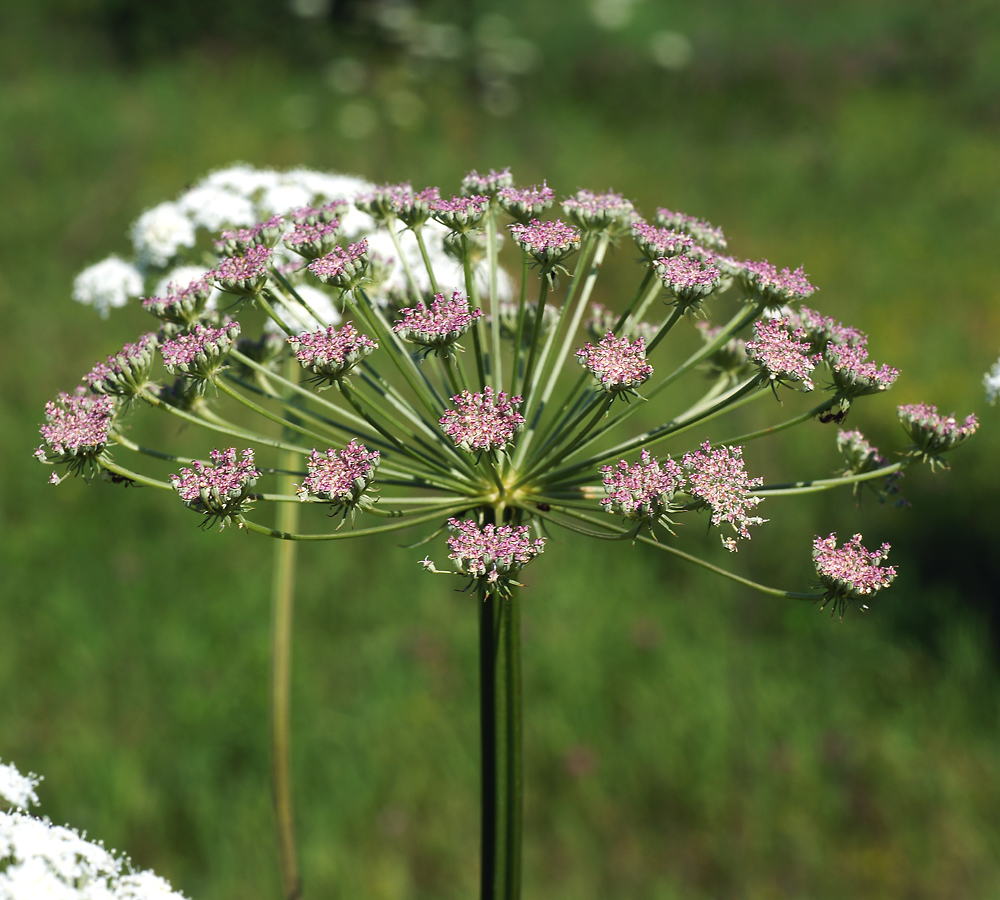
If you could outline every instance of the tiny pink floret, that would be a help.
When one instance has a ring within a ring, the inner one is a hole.
[[[522,568],[544,550],[545,538],[530,540],[530,526],[516,526],[487,524],[481,528],[472,520],[460,520],[450,517],[448,524],[453,533],[447,540],[450,549],[449,558],[456,562],[461,572],[476,578],[484,578],[488,584],[494,584]]]
[[[455,408],[445,410],[439,422],[442,428],[460,448],[472,452],[489,451],[503,449],[513,441],[514,437],[524,427],[525,419],[516,409],[522,404],[522,396],[508,397],[503,390],[495,392],[488,386],[481,392],[471,393],[466,390],[451,398]]]
[[[763,478],[750,478],[746,472],[743,457],[743,448],[739,446],[724,446],[713,449],[707,440],[699,450],[686,454],[680,461],[688,476],[688,491],[694,496],[704,501],[711,508],[713,525],[719,525],[724,519],[732,526],[740,538],[749,539],[750,535],[747,526],[763,524],[766,520],[759,517],[749,516],[748,512],[760,504],[764,498],[751,494],[752,490],[763,483]],[[724,539],[723,543],[731,551],[738,549],[733,539]]]
[[[603,390],[613,393],[631,390],[646,382],[654,370],[646,361],[644,339],[640,337],[632,341],[625,337],[616,338],[610,331],[597,345],[589,343],[576,351],[577,360],[598,379]]]

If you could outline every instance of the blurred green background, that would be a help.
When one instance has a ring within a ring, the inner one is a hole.
[[[644,212],[675,207],[723,225],[736,253],[804,267],[821,289],[814,306],[871,333],[872,354],[904,371],[892,394],[859,405],[850,418],[886,451],[903,446],[893,407],[920,400],[983,419],[981,433],[953,456],[951,473],[910,470],[902,485],[911,509],[855,503],[848,492],[765,504],[770,521],[731,563],[747,576],[799,590],[809,580],[809,537],[832,530],[892,543],[899,579],[865,617],[850,611],[842,624],[809,605],[782,604],[680,567],[650,548],[557,540],[527,575],[525,649],[527,805],[526,898],[990,898],[1000,896],[1000,681],[997,669],[998,413],[984,404],[981,378],[1000,350],[996,238],[1000,224],[1000,17],[996,3],[872,0],[669,3],[650,0],[478,3],[40,0],[0,8],[0,303],[3,309],[0,654],[0,757],[45,774],[42,811],[128,852],[196,900],[279,896],[269,797],[266,717],[269,543],[242,534],[203,534],[188,511],[147,492],[72,480],[53,490],[31,455],[44,402],[149,324],[136,306],[103,321],[68,299],[74,273],[113,251],[127,253],[126,227],[145,207],[172,197],[209,170],[237,160],[278,168],[302,165],[454,190],[467,169],[509,165],[522,185],[546,178],[561,197],[581,187],[621,190]],[[475,895],[478,863],[475,609],[443,580],[417,576],[414,553],[390,541],[303,548],[296,628],[293,744],[306,897],[457,898]],[[752,470],[783,478],[825,476],[836,465],[832,427],[815,424],[748,452]]]

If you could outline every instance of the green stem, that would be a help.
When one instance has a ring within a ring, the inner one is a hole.
[[[290,757],[290,708],[292,629],[297,544],[289,542],[279,542],[276,547],[272,584],[271,735],[271,764],[272,794],[278,834],[278,850],[285,900],[296,900],[301,896],[302,888],[298,865],[295,839]],[[275,523],[280,531],[294,532],[298,526],[300,504],[279,504]],[[279,492],[294,492],[294,477],[282,474],[278,479]],[[282,467],[290,468],[299,462],[297,454],[285,451],[281,460]],[[294,378],[298,368],[293,359],[289,360],[286,370],[290,378]]]
[[[771,485],[765,485],[749,492],[757,496],[778,496],[813,493],[836,488],[841,486],[860,483],[889,476],[906,468],[910,464],[910,460],[905,460],[882,468],[859,474],[832,478]]]
[[[463,267],[467,298],[471,310],[477,306],[478,293],[472,268],[469,239],[467,233],[462,233],[461,240],[463,260]],[[474,322],[471,330],[479,380],[480,390],[484,389],[487,382],[481,335],[482,325],[482,316]]]
[[[455,504],[409,519],[397,521],[392,524],[357,530],[347,530],[330,533],[312,534],[293,533],[264,526],[244,518],[242,524],[250,531],[286,541],[325,541],[344,540],[397,531],[433,520],[438,520],[446,516],[459,513],[477,505],[476,497],[459,504]]]
[[[487,239],[487,248],[489,272],[489,286],[490,326],[492,342],[491,369],[491,377],[494,388],[497,392],[503,388],[500,336],[500,324],[498,290],[498,274],[496,216],[496,199],[490,202],[490,207],[486,217]]]
[[[430,260],[423,237],[422,228],[418,226],[412,229],[420,250],[421,254],[430,283],[432,292],[435,295],[439,293],[437,281]]]
[[[395,227],[395,219],[390,219],[386,221],[385,227],[390,236],[396,253],[403,268],[414,298],[414,302],[421,300],[423,296],[407,258],[403,252]]]
[[[521,281],[516,330],[514,341],[512,371],[510,392],[512,396],[516,394],[517,390],[523,335],[523,330],[526,307],[527,281],[528,273],[528,254],[522,254],[522,266]]]
[[[652,264],[648,264],[646,272],[640,285],[636,292],[614,326],[612,332],[615,336],[619,335],[636,306],[648,292],[655,274]],[[641,314],[637,317],[637,321],[641,319]]]
[[[684,308],[678,304],[673,307],[667,319],[663,324],[647,346],[646,351],[647,355],[651,353],[660,342],[672,328],[683,316],[684,312]]]
[[[523,808],[522,727],[520,652],[520,600],[518,589],[514,585],[508,598],[479,589],[481,755],[482,763],[481,900],[518,900],[520,893]]]

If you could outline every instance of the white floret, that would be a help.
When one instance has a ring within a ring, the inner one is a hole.
[[[160,267],[167,265],[177,254],[181,247],[192,247],[195,243],[195,226],[181,210],[177,203],[164,202],[146,211],[136,220],[131,229],[131,237],[138,259],[142,264]]]
[[[27,810],[29,806],[38,805],[39,800],[35,789],[42,779],[34,774],[22,775],[13,764],[0,764],[0,806],[11,806],[15,809],[22,810]]]
[[[991,369],[984,376],[983,381],[986,391],[987,399],[990,404],[995,404],[997,399],[1000,394],[1000,359],[998,359]]]
[[[196,227],[201,227],[214,232],[226,227],[245,227],[255,224],[256,218],[253,202],[245,196],[225,188],[205,185],[193,188],[181,196],[177,202],[178,207]]]
[[[77,302],[92,306],[102,317],[107,318],[110,308],[119,308],[125,306],[130,298],[139,296],[143,289],[143,277],[135,266],[121,259],[117,255],[113,255],[85,269],[78,274],[74,282],[72,297]]]
[[[279,174],[273,170],[265,169],[257,169],[242,162],[211,173],[203,179],[196,187],[209,187],[225,189],[231,191],[249,199],[254,199],[257,194],[276,185],[279,179]]]

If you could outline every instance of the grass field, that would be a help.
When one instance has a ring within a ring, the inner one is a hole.
[[[1000,199],[997,122],[921,83],[852,82],[825,95],[821,85],[787,108],[788,87],[671,92],[665,79],[616,104],[610,94],[528,92],[513,117],[495,118],[468,102],[460,84],[417,82],[426,118],[408,131],[381,117],[366,138],[344,136],[344,99],[312,72],[263,54],[209,55],[199,51],[126,69],[94,58],[51,59],[19,49],[0,94],[0,303],[3,307],[0,518],[0,757],[45,774],[42,811],[128,852],[196,900],[275,897],[278,888],[267,777],[268,544],[250,535],[202,533],[187,510],[148,492],[70,480],[54,490],[31,457],[44,402],[148,324],[137,307],[103,321],[68,300],[73,276],[83,265],[127,248],[126,227],[144,207],[174,196],[206,171],[238,159],[279,167],[306,165],[453,189],[468,168],[510,165],[523,184],[546,178],[560,196],[581,187],[622,190],[642,211],[672,205],[723,225],[736,252],[806,269],[821,289],[816,306],[871,333],[872,354],[904,371],[892,394],[859,407],[851,420],[885,449],[903,446],[893,407],[920,399],[982,418],[983,429],[942,474],[914,470],[902,484],[913,507],[901,510],[830,494],[812,502],[768,501],[770,522],[733,563],[747,575],[799,590],[809,577],[808,538],[834,530],[892,542],[900,579],[869,614],[832,621],[813,607],[763,599],[676,565],[647,548],[557,541],[526,574],[525,662],[527,798],[526,898],[990,898],[1000,893],[1000,683],[988,621],[996,602],[997,414],[982,402],[981,378],[1000,348],[996,252]],[[475,609],[444,580],[420,577],[415,553],[388,540],[303,550],[296,627],[293,741],[301,855],[308,897],[457,898],[474,894],[478,863]],[[825,475],[836,466],[832,432],[814,424],[779,442],[747,450],[754,470],[787,478]],[[618,303],[613,280],[599,300]]]

